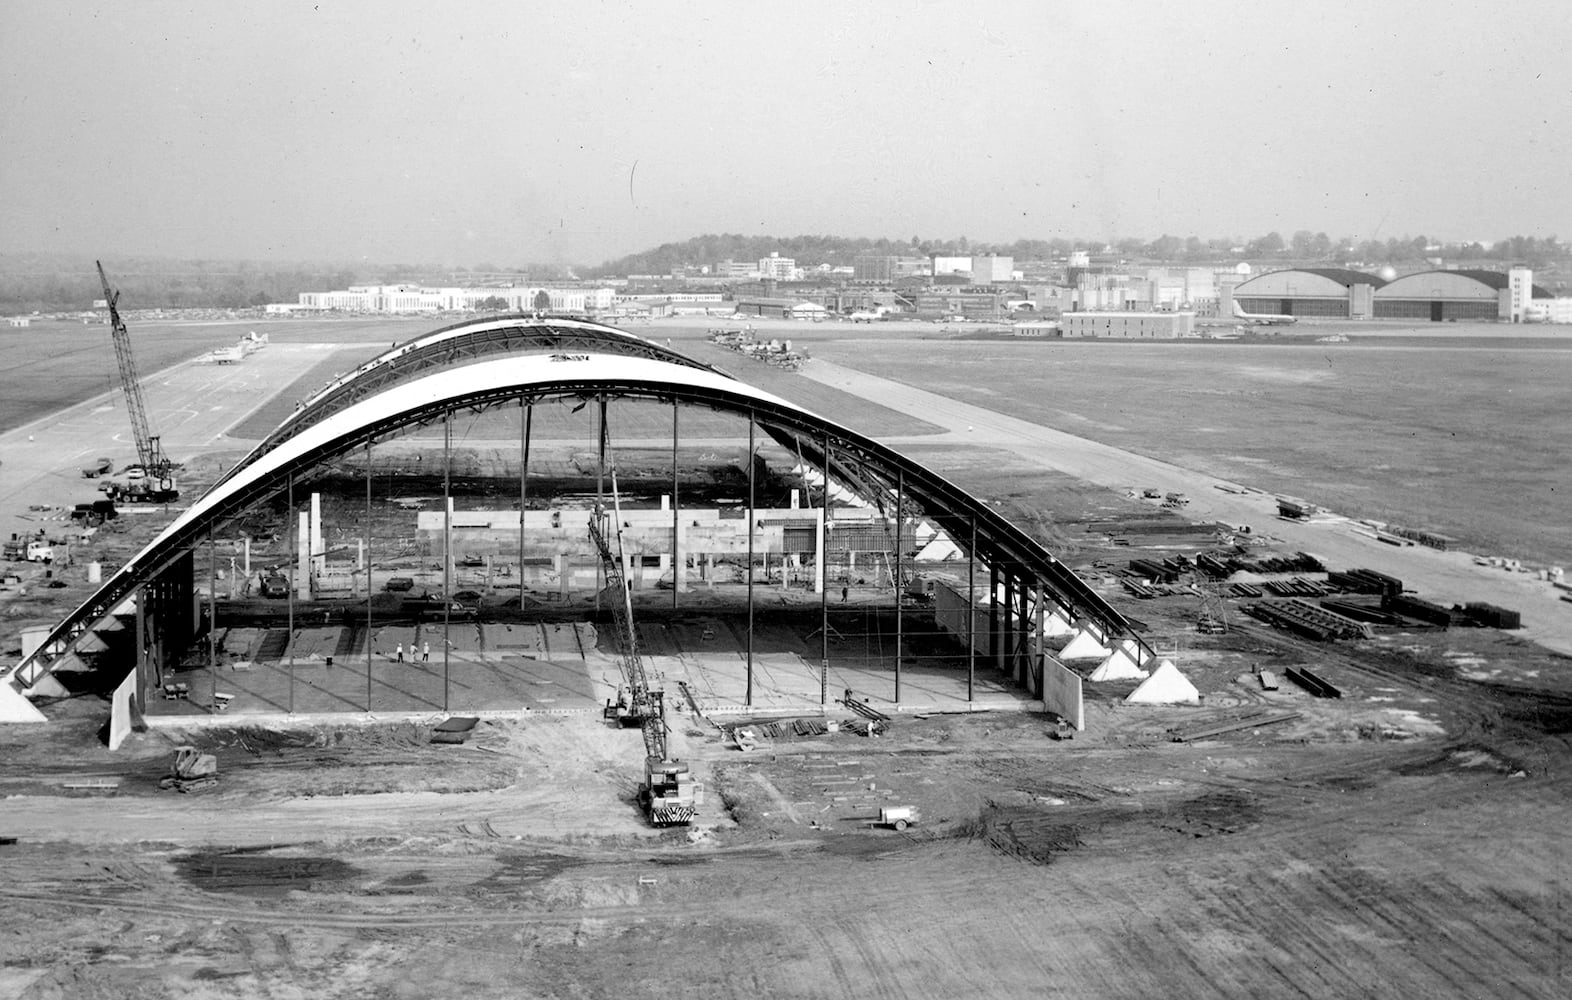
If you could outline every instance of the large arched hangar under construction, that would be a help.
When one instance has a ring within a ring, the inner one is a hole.
[[[1094,645],[1149,655],[1131,623],[1022,530],[946,478],[860,433],[660,345],[599,323],[511,318],[462,323],[411,340],[336,378],[309,399],[15,665],[6,680],[26,695],[59,693],[56,673],[85,667],[127,675],[132,705],[146,712],[173,688],[184,711],[451,710],[528,703],[508,682],[509,663],[560,663],[548,636],[612,603],[608,580],[620,580],[645,652],[662,646],[647,633],[684,615],[735,623],[737,685],[705,681],[713,702],[755,707],[801,682],[790,661],[817,675],[817,702],[841,693],[841,666],[878,672],[883,702],[911,703],[920,673],[964,675],[968,702],[978,672],[1018,684],[1079,724],[1079,680],[1055,662],[1043,637],[1075,630]],[[615,517],[613,536],[598,548],[585,526],[591,510]],[[459,665],[477,666],[503,690],[453,679]],[[801,649],[787,649],[773,622],[786,617],[798,627]],[[424,673],[401,682],[406,646]],[[593,662],[595,639],[576,633],[583,662]],[[443,665],[439,695],[430,665],[433,643]],[[349,693],[344,680],[363,663],[364,683]],[[135,638],[118,646],[101,639],[111,629]],[[581,700],[601,693],[568,681]]]

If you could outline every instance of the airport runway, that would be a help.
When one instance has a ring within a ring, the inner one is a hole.
[[[83,478],[79,470],[100,455],[113,458],[116,471],[138,458],[123,396],[118,391],[105,393],[0,436],[0,531],[4,537],[50,527],[63,515],[28,510],[33,506],[69,507],[100,498],[96,481]],[[165,453],[178,462],[203,451],[249,449],[254,441],[225,442],[225,432],[269,401],[279,391],[342,344],[274,344],[236,364],[220,365],[195,358],[143,378],[144,402],[152,431],[160,436]]]
[[[1093,441],[816,358],[801,370],[804,376],[950,430],[945,434],[882,439],[895,448],[951,444],[1000,448],[1014,453],[1024,462],[1116,490],[1147,487],[1187,493],[1192,499],[1184,515],[1193,520],[1252,526],[1253,532],[1280,540],[1292,548],[1318,555],[1331,569],[1368,568],[1396,576],[1425,599],[1449,606],[1479,600],[1521,611],[1524,628],[1517,634],[1561,653],[1572,654],[1572,605],[1559,600],[1560,591],[1529,575],[1476,565],[1470,553],[1437,551],[1420,546],[1397,547],[1356,532],[1360,525],[1343,519],[1306,523],[1278,518],[1275,495]]]

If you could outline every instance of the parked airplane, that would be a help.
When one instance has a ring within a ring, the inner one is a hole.
[[[1254,325],[1288,325],[1297,322],[1297,317],[1287,314],[1259,314],[1246,312],[1238,301],[1233,301],[1233,308],[1234,317]]]
[[[870,323],[882,320],[884,313],[882,309],[874,311],[855,311],[851,313],[849,318],[855,323],[861,322],[866,323]]]
[[[240,345],[228,348],[217,349],[209,353],[208,359],[218,364],[228,364],[240,361],[244,358],[244,351]]]

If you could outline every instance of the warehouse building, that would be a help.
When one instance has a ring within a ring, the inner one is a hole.
[[[1176,339],[1193,335],[1195,315],[1188,312],[1073,312],[1064,314],[1061,319],[1061,336],[1068,338],[1156,339]]]
[[[1532,271],[1527,268],[1513,268],[1507,273],[1478,270],[1433,270],[1401,276],[1375,292],[1375,317],[1386,319],[1427,320],[1433,322],[1495,320],[1521,323],[1530,316],[1532,300],[1551,298],[1546,290],[1532,284]]]
[[[1354,270],[1334,268],[1304,268],[1268,272],[1234,286],[1230,297],[1248,313],[1288,315],[1307,318],[1369,319],[1374,317],[1374,294],[1386,283],[1377,276]],[[1233,315],[1232,302],[1220,302],[1219,315]]]

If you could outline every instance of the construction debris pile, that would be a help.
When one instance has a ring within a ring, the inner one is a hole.
[[[794,349],[790,339],[756,340],[750,326],[742,330],[710,329],[709,333],[711,342],[736,352],[771,365],[793,371],[799,370],[808,359],[807,352]]]

